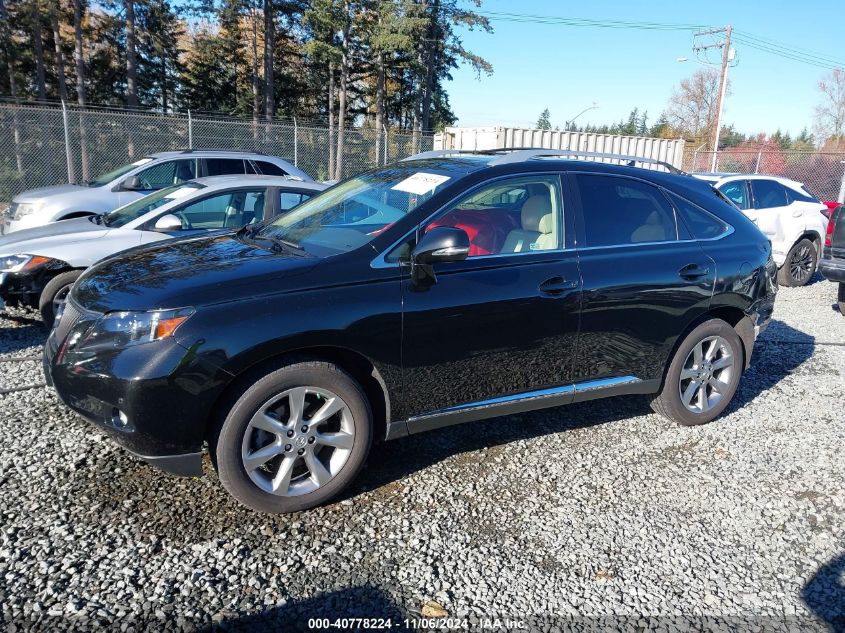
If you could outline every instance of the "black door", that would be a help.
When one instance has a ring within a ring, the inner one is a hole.
[[[574,380],[578,382],[606,379],[605,385],[615,381],[626,382],[633,378],[644,382],[643,391],[654,388],[653,381],[661,381],[666,361],[679,335],[698,317],[708,310],[716,273],[714,263],[694,240],[661,189],[650,183],[634,178],[579,173],[572,178],[577,182],[576,194],[578,254],[583,283],[581,331]]]
[[[547,174],[502,178],[480,185],[425,224],[427,229],[433,226],[454,226],[465,229],[471,238],[470,256],[465,261],[435,265],[436,283],[416,284],[407,275],[403,281],[404,321],[403,338],[404,416],[411,417],[410,432],[457,421],[449,417],[492,406],[507,414],[512,403],[525,400],[527,392],[550,390],[530,397],[554,398],[553,404],[563,404],[572,389],[558,389],[570,385],[578,326],[580,284],[572,232],[564,218],[560,176]]]

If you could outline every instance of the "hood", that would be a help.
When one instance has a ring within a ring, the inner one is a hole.
[[[109,228],[102,225],[97,224],[88,218],[77,218],[58,221],[43,226],[20,230],[0,237],[0,254],[33,253],[36,247],[42,248],[89,240],[102,237],[109,232]]]
[[[66,195],[84,191],[91,191],[91,188],[79,185],[68,184],[58,185],[38,188],[29,190],[14,197],[13,202],[20,203],[27,203],[39,201],[49,197]]]
[[[72,291],[72,299],[84,308],[98,312],[118,310],[147,310],[163,308],[193,307],[280,292],[278,280],[303,274],[318,264],[321,259],[268,250],[253,243],[244,243],[231,234],[221,236],[168,240],[159,244],[138,247],[101,261],[84,273]]]

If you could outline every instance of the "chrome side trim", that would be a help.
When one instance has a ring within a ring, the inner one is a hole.
[[[610,388],[642,382],[639,378],[632,376],[624,376],[620,377],[606,378],[577,383],[574,385],[576,393],[592,392]]]
[[[422,419],[427,419],[452,414],[479,410],[497,407],[517,402],[528,402],[563,395],[573,394],[576,390],[573,385],[565,386],[515,394],[449,407],[424,414],[408,418],[409,423]]]
[[[624,376],[586,381],[576,384],[514,394],[449,407],[408,418],[406,425],[406,434],[413,434],[462,423],[494,417],[515,414],[608,396],[636,393],[647,393],[659,389],[659,381],[643,381],[633,376]],[[404,429],[399,427],[389,435],[388,440],[403,433]]]
[[[691,243],[711,242],[720,240],[734,233],[735,230],[733,226],[725,222],[726,230],[717,236],[711,238],[672,240],[645,242],[640,242],[625,244],[594,246],[582,246],[577,248],[578,251],[589,251],[603,249],[619,249],[645,246],[664,245]]]

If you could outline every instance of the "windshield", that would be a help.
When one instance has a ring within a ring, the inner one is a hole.
[[[199,184],[191,182],[172,186],[143,197],[108,214],[104,218],[104,225],[111,227],[121,227],[155,209],[180,198],[187,196],[205,187]]]
[[[351,178],[303,203],[260,230],[260,236],[294,243],[312,254],[327,255],[350,251],[368,243],[385,229],[427,200],[453,180],[453,176],[439,169],[422,169],[418,166],[399,165]]]
[[[84,182],[85,185],[91,187],[98,187],[103,186],[131,171],[140,166],[150,162],[154,159],[150,158],[144,158],[129,164],[125,165],[116,169],[101,175],[93,179]]]

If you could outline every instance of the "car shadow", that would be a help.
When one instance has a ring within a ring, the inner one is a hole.
[[[358,484],[340,498],[349,498],[360,492],[386,485],[457,454],[492,448],[523,440],[596,426],[652,413],[648,396],[620,396],[490,419],[445,428],[437,431],[398,439],[375,447],[370,456],[367,469],[358,480]],[[815,338],[780,321],[773,321],[755,345],[751,366],[743,375],[734,398],[724,416],[748,404],[796,370],[813,355]]]
[[[47,337],[47,331],[41,319],[17,314],[0,313],[0,321],[13,322],[17,326],[11,327],[0,325],[0,354],[7,354],[34,347],[41,346]]]
[[[761,394],[773,387],[813,356],[815,345],[815,337],[792,327],[781,321],[772,320],[769,326],[761,335],[755,343],[750,367],[744,372],[735,395],[726,412],[730,413],[746,405]]]
[[[820,568],[805,586],[802,592],[802,598],[807,605],[816,615],[824,620],[835,633],[845,632],[845,554],[842,554]]]
[[[379,628],[403,631],[407,630],[402,623],[409,614],[404,614],[383,590],[369,583],[318,594],[304,600],[292,601],[257,612],[244,615],[223,616],[217,623],[196,630],[201,631],[261,632],[296,631],[364,630],[363,623],[356,624],[354,618],[391,621],[391,628],[383,622]],[[341,622],[334,626],[333,621],[339,618]],[[349,622],[341,626],[343,619]]]

